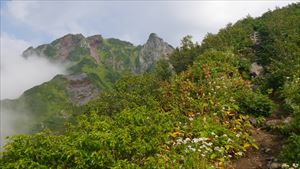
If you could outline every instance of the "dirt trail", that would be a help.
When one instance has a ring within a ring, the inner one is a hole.
[[[252,131],[252,135],[256,142],[259,147],[259,150],[253,149],[248,152],[245,157],[242,158],[233,162],[233,168],[238,169],[272,169],[281,168],[280,164],[277,160],[285,138],[277,133],[270,131],[265,127],[267,123],[272,122],[283,122],[286,117],[286,114],[283,109],[279,106],[272,114],[271,116],[267,118],[263,128],[254,128]],[[276,105],[282,105],[279,101],[274,99],[274,102],[278,104]]]
[[[267,131],[259,129],[253,129],[252,133],[255,140],[259,147],[259,151],[254,149],[248,152],[248,153],[245,157],[233,162],[233,167],[236,169],[266,169],[270,168],[271,163],[277,162],[276,161],[276,159],[282,147],[283,139],[281,136],[273,134]]]

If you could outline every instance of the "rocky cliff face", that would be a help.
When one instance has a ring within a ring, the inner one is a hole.
[[[73,62],[80,61],[84,56],[88,56],[92,57],[97,64],[101,64],[112,67],[114,70],[121,71],[128,70],[135,73],[139,73],[144,72],[150,69],[156,61],[162,58],[171,53],[174,49],[172,46],[165,42],[159,37],[155,34],[151,33],[148,40],[144,45],[140,46],[135,46],[129,42],[123,41],[116,39],[105,39],[100,35],[96,35],[88,37],[85,37],[81,34],[69,34],[52,42],[53,43],[41,45],[36,48],[30,47],[22,53],[24,57],[28,57],[32,55],[36,55],[47,58],[52,61],[57,62]]]
[[[76,105],[82,105],[86,103],[91,99],[95,97],[99,94],[99,90],[91,81],[85,73],[81,73],[83,74],[69,75],[62,76],[67,79],[69,84],[67,87],[67,90],[71,98],[70,98],[72,103]]]
[[[151,68],[152,65],[157,61],[162,58],[166,58],[168,54],[172,53],[174,49],[172,46],[165,42],[159,37],[154,33],[151,33],[148,40],[147,40],[146,44],[144,44],[139,52],[139,58],[140,68],[141,72],[145,71]]]
[[[76,60],[77,55],[81,55],[88,54],[89,45],[86,40],[84,36],[82,34],[78,34],[72,35],[74,34],[68,34],[63,37],[56,40],[49,44],[47,44],[41,45],[36,48],[30,47],[22,53],[24,57],[28,57],[32,55],[35,55],[43,57],[47,57],[50,61],[64,62],[68,60],[72,60],[70,61]]]

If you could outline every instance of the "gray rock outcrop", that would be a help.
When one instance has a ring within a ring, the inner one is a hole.
[[[143,45],[139,53],[140,72],[143,72],[148,70],[153,66],[153,62],[154,63],[160,59],[165,57],[166,58],[168,54],[172,53],[174,49],[172,46],[165,42],[159,37],[154,33],[151,33],[146,43],[146,44]]]

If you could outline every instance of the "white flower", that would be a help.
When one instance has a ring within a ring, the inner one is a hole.
[[[190,151],[191,149],[194,153],[196,150],[195,148],[190,148]]]
[[[296,168],[299,166],[298,164],[294,163],[291,165]]]
[[[236,137],[240,137],[240,136],[239,132],[236,136]]]
[[[283,163],[281,167],[284,169],[287,168],[289,168],[289,165],[285,163]]]
[[[217,146],[215,147],[214,148],[215,151],[219,151],[220,148]]]
[[[238,152],[237,155],[242,156],[243,154],[243,152]]]
[[[205,144],[209,146],[213,145],[213,143],[211,142],[208,143]]]

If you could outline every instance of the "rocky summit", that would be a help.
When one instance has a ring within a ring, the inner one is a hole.
[[[134,46],[132,43],[113,38],[104,39],[101,35],[94,35],[89,37],[85,37],[81,34],[69,34],[62,37],[48,44],[44,44],[37,47],[36,48],[30,47],[22,53],[25,58],[35,55],[42,57],[45,57],[54,62],[73,62],[80,61],[83,57],[87,56],[92,58],[98,64],[103,64],[106,66],[112,67],[113,69],[118,71],[129,70],[135,73],[141,73],[147,71],[152,68],[153,64],[157,61],[162,58],[166,58],[168,54],[172,53],[174,48],[166,42],[155,33],[151,33],[147,41],[144,45],[140,46]]]

